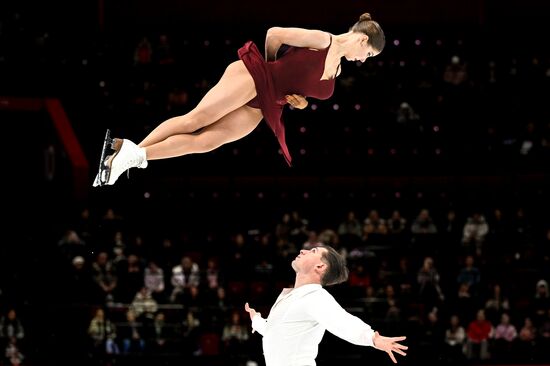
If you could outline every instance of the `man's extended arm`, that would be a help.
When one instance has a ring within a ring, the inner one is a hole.
[[[252,322],[252,326],[253,332],[256,331],[259,333],[263,336],[264,335],[264,331],[266,327],[266,319],[265,319],[261,317],[261,313],[255,311],[255,309],[251,308],[250,308],[248,303],[245,304],[245,309],[249,314]]]
[[[394,363],[397,363],[393,351],[403,356],[407,355],[404,351],[409,347],[397,343],[406,339],[406,337],[386,337],[381,335],[377,332],[373,331],[371,327],[359,318],[349,313],[338,304],[331,294],[325,291],[318,291],[310,298],[311,306],[307,306],[306,311],[327,330],[337,336],[353,344],[367,346],[372,346],[387,353]]]

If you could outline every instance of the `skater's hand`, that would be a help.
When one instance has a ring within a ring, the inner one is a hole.
[[[245,302],[245,309],[249,314],[251,320],[253,319],[256,314],[261,315],[261,313],[255,311],[255,309],[249,307],[248,301],[246,304]]]
[[[285,97],[288,103],[293,107],[299,109],[303,109],[307,107],[308,103],[308,102],[304,96],[297,94],[293,94],[289,95],[286,95]]]
[[[408,347],[403,345],[397,342],[405,340],[406,338],[405,336],[397,337],[388,337],[382,336],[376,331],[373,337],[373,343],[375,348],[386,352],[390,357],[394,363],[398,363],[394,356],[393,351],[401,355],[406,356],[406,353],[403,351],[408,349]]]

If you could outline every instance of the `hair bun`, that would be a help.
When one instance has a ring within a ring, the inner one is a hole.
[[[363,14],[359,17],[359,21],[368,21],[372,20],[370,13],[365,13]]]

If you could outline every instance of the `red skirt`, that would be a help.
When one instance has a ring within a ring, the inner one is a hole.
[[[282,118],[283,107],[286,102],[278,101],[276,94],[271,72],[269,71],[267,63],[255,44],[250,41],[238,50],[239,57],[244,63],[254,80],[257,96],[246,105],[261,109],[264,119],[274,133],[278,141],[284,157],[290,167],[292,159],[286,144],[285,135],[285,127]]]

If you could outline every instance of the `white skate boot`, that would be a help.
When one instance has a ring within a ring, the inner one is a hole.
[[[113,139],[108,142],[111,144],[111,148],[116,151],[111,155],[104,158],[100,165],[100,169],[93,183],[93,186],[113,185],[121,174],[133,167],[146,168],[148,164],[144,148],[139,147],[131,141],[126,139]]]

